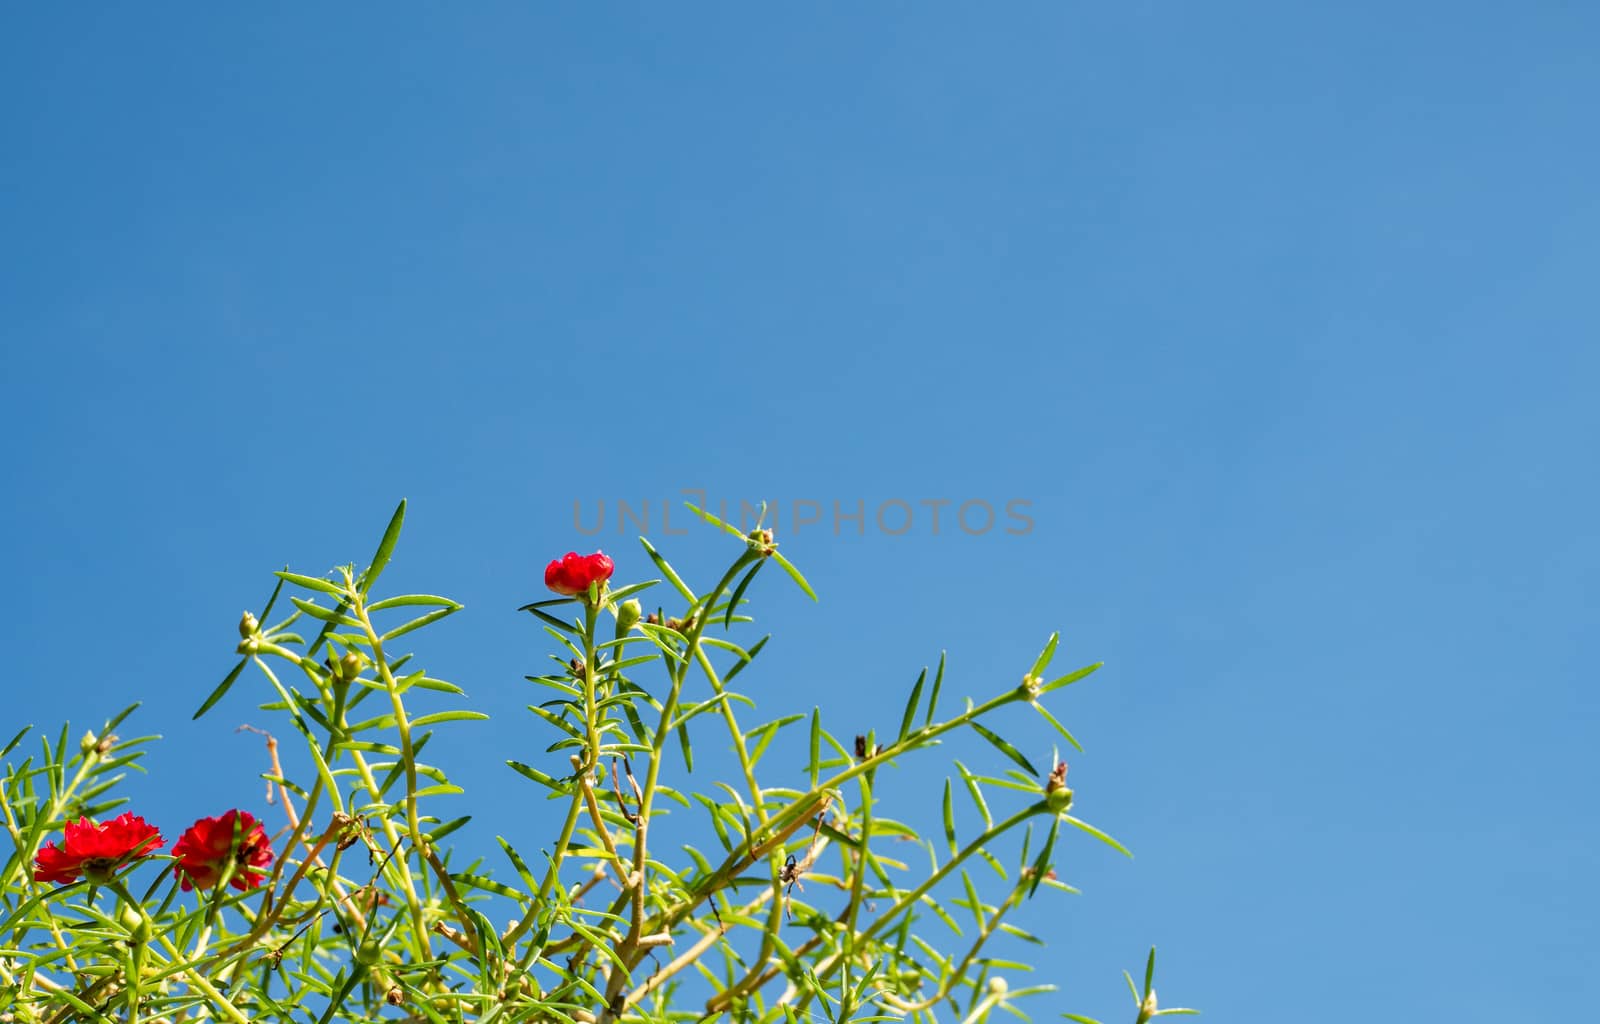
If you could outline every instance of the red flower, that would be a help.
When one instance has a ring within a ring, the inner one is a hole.
[[[259,870],[272,863],[273,855],[263,826],[247,812],[231,809],[220,817],[200,819],[184,832],[173,848],[173,855],[179,859],[174,866],[175,877],[179,878],[184,892],[195,888],[212,889],[217,885],[231,864],[230,885],[242,891],[261,885],[266,875]]]
[[[614,570],[614,564],[609,557],[599,551],[583,557],[575,552],[569,552],[563,558],[551,561],[545,570],[545,581],[548,588],[567,597],[586,593],[592,583],[603,583],[610,578]]]
[[[98,885],[109,881],[117,868],[128,862],[148,856],[165,844],[158,829],[132,813],[125,813],[108,822],[91,823],[86,816],[66,824],[61,847],[52,841],[37,852],[34,880],[51,884],[72,883],[81,875]]]

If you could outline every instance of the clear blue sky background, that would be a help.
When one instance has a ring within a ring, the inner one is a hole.
[[[1064,992],[1033,1008],[1130,1019],[1117,973],[1159,942],[1163,996],[1227,1021],[1557,1020],[1600,998],[1595,800],[1598,342],[1600,14],[1589,4],[1222,4],[817,5],[435,6],[12,8],[0,37],[0,330],[5,335],[3,556],[7,721],[82,725],[136,698],[144,727],[168,736],[133,795],[171,823],[261,799],[250,684],[199,724],[187,716],[230,663],[238,610],[263,600],[272,570],[364,559],[398,497],[413,505],[392,584],[453,595],[469,607],[423,642],[424,664],[464,685],[495,722],[439,741],[494,831],[536,848],[554,827],[501,760],[538,757],[547,739],[523,710],[545,645],[518,605],[539,595],[543,561],[577,545],[572,503],[662,502],[695,487],[723,500],[1032,502],[1029,534],[932,532],[925,505],[904,536],[815,529],[782,539],[824,597],[814,606],[773,575],[753,595],[774,643],[745,681],[773,715],[822,703],[839,732],[892,728],[915,670],[949,648],[952,693],[981,696],[1014,682],[1051,629],[1063,631],[1062,663],[1109,663],[1055,706],[1088,748],[1071,763],[1081,811],[1136,849],[1132,863],[1085,839],[1063,851],[1061,873],[1085,891],[1027,911],[1051,941],[1040,967]],[[703,530],[657,541],[699,580],[720,569],[727,547]],[[902,815],[934,829],[938,782],[908,765],[897,775]],[[650,568],[612,520],[603,541],[628,579]],[[1014,734],[1048,757],[1049,733],[1019,718]],[[997,768],[987,748],[963,741],[945,751]]]

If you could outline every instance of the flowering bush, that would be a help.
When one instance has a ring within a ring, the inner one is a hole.
[[[194,717],[217,707],[252,666],[260,675],[266,711],[279,714],[305,753],[286,769],[270,733],[268,782],[285,821],[277,831],[239,808],[193,822],[166,853],[160,829],[119,806],[118,785],[149,739],[117,738],[126,710],[71,750],[46,738],[39,757],[6,762],[2,812],[14,848],[0,881],[0,1018],[9,1021],[421,1021],[489,1024],[733,1019],[742,1022],[950,1019],[976,1024],[1054,986],[1008,984],[1027,965],[995,958],[989,948],[1005,936],[1037,941],[1005,918],[1041,890],[1068,890],[1053,868],[1059,843],[1083,834],[1119,850],[1117,841],[1073,815],[1066,764],[1054,758],[1043,771],[991,726],[999,709],[1025,705],[1072,747],[1077,743],[1042,701],[1097,669],[1096,664],[1048,679],[1054,635],[1020,679],[984,700],[941,715],[945,662],[917,677],[896,730],[840,741],[815,709],[748,725],[755,701],[732,688],[767,643],[739,644],[756,575],[775,564],[809,595],[812,589],[762,529],[745,535],[702,513],[737,539],[734,561],[710,588],[696,590],[646,541],[642,547],[661,579],[611,587],[612,559],[573,552],[548,564],[544,585],[559,596],[524,606],[559,652],[554,671],[528,678],[549,696],[529,709],[553,739],[541,756],[506,762],[528,788],[516,801],[550,800],[558,823],[536,854],[495,835],[497,866],[463,858],[450,841],[471,819],[441,815],[442,801],[461,792],[424,754],[437,729],[486,717],[454,706],[424,711],[423,701],[461,697],[457,686],[413,667],[396,642],[460,610],[443,596],[375,594],[404,523],[402,502],[365,571],[346,565],[323,577],[283,571],[262,613],[242,616],[237,662]],[[992,747],[996,767],[973,770],[957,761],[942,790],[943,833],[931,839],[885,813],[873,791],[879,771],[967,730]],[[734,781],[683,789],[694,764],[693,737],[710,734],[730,746]],[[1137,1020],[1192,1011],[1157,1007],[1150,953],[1142,989],[1130,978]],[[892,856],[895,840],[925,846],[925,869]],[[792,741],[802,767],[785,772],[764,759]],[[972,835],[956,827],[957,793],[983,825]],[[27,736],[24,729],[0,753],[9,759]],[[673,808],[697,825],[673,830]]]

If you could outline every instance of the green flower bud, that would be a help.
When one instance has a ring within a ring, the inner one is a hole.
[[[150,920],[142,913],[129,906],[124,905],[119,914],[119,922],[129,934],[130,943],[139,944],[147,943],[152,938],[152,928]]]
[[[350,650],[340,659],[339,666],[340,678],[347,683],[353,681],[359,676],[363,666],[363,660],[360,654]]]
[[[1073,801],[1073,790],[1062,786],[1047,793],[1046,799],[1047,805],[1053,813],[1061,814],[1070,809]]]
[[[238,627],[241,638],[247,640],[257,632],[259,625],[257,618],[247,610],[242,615]]]
[[[99,738],[91,731],[86,731],[80,742],[80,753],[87,755],[96,750],[99,744]]]
[[[357,949],[356,958],[357,962],[363,966],[370,967],[378,963],[381,958],[381,948],[376,939],[370,938],[363,941]]]
[[[990,995],[999,996],[1004,996],[1008,991],[1009,987],[1007,982],[1003,977],[997,976],[989,978],[987,987]]]
[[[642,615],[642,606],[638,600],[629,600],[617,607],[617,631],[619,635],[625,634],[632,629],[635,624],[639,622]]]

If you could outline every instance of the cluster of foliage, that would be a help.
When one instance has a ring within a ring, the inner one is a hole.
[[[502,866],[461,862],[446,840],[470,820],[434,813],[442,798],[462,791],[423,756],[437,728],[487,716],[457,707],[423,712],[423,701],[463,696],[455,685],[414,668],[396,642],[458,611],[455,601],[427,594],[375,595],[401,531],[403,502],[364,572],[348,565],[322,577],[283,571],[263,612],[242,617],[237,664],[194,716],[214,708],[252,665],[269,688],[264,710],[279,714],[304,744],[304,772],[287,773],[270,733],[268,784],[286,820],[276,836],[239,809],[194,823],[167,854],[159,829],[121,807],[118,786],[152,737],[118,738],[127,710],[72,746],[67,733],[4,770],[3,815],[13,848],[0,876],[0,1019],[7,1021],[250,1021],[579,1022],[707,1020],[724,1015],[739,1022],[985,1019],[1052,985],[1009,986],[1003,976],[1029,967],[989,955],[997,935],[1036,941],[1006,917],[1041,889],[1069,890],[1052,868],[1064,826],[1120,849],[1116,841],[1073,815],[1064,762],[1042,771],[985,721],[1008,705],[1028,705],[1076,747],[1041,699],[1091,674],[1097,664],[1046,681],[1054,635],[1017,685],[940,717],[945,663],[917,678],[895,733],[836,739],[817,710],[746,725],[754,700],[730,688],[767,643],[735,644],[755,576],[775,563],[809,594],[812,589],[761,528],[745,535],[703,514],[739,540],[736,559],[711,587],[696,591],[647,541],[643,547],[663,579],[612,587],[610,558],[571,554],[550,564],[545,584],[561,596],[526,606],[558,648],[553,672],[527,677],[550,695],[529,709],[554,736],[542,765],[507,762],[553,809],[554,834],[534,857],[496,836]],[[957,762],[943,794],[944,834],[931,841],[881,811],[873,791],[878,770],[966,729],[988,741],[1006,769],[982,775]],[[693,771],[693,738],[709,732],[730,743],[739,778],[691,791],[668,784],[676,768]],[[712,849],[658,841],[672,806],[707,823]],[[809,741],[803,768],[774,782],[767,757],[781,735]],[[1153,950],[1142,990],[1132,984],[1138,1021],[1189,1010],[1158,1009],[1152,987]],[[970,799],[984,827],[974,836],[957,835],[956,793]],[[929,862],[922,870],[889,855],[889,843],[921,844]],[[645,615],[640,596],[672,606]],[[9,758],[25,740],[25,728],[0,753]],[[635,680],[659,671],[654,693]],[[997,792],[1015,807],[990,809]]]

